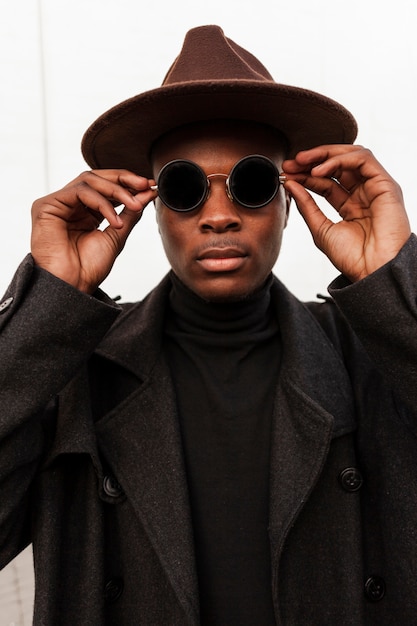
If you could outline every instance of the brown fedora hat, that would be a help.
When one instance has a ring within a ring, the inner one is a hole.
[[[151,178],[150,149],[156,139],[174,128],[198,121],[218,119],[248,120],[270,125],[285,134],[289,143],[290,155],[295,155],[299,150],[330,143],[351,143],[356,139],[357,125],[352,115],[337,102],[312,91],[276,83],[263,65],[251,54],[226,37],[219,26],[209,25],[192,29],[186,35],[181,52],[169,70],[160,88],[145,92],[122,102],[99,117],[87,130],[82,141],[82,154],[91,168],[125,168]]]

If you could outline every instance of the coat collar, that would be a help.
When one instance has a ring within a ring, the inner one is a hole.
[[[276,277],[272,286],[272,298],[278,317],[283,351],[281,371],[282,379],[291,385],[302,390],[304,395],[334,418],[333,429],[333,436],[341,435],[344,430],[350,430],[354,422],[354,412],[351,389],[348,376],[341,358],[317,320],[306,305],[293,296]],[[134,374],[143,382],[149,377],[160,355],[162,340],[162,331],[171,281],[169,273],[160,283],[143,301],[133,305],[127,305],[124,313],[116,321],[97,350],[97,354],[113,361]]]
[[[349,432],[354,427],[355,413],[349,376],[340,355],[319,323],[308,304],[303,304],[288,291],[281,282],[275,279],[272,290],[273,301],[276,309],[281,333],[282,350],[281,380],[283,385],[299,390],[304,398],[310,402],[319,412],[331,416],[333,436],[339,436],[345,432]],[[334,306],[330,304],[322,304],[323,307]]]
[[[171,285],[171,281],[168,273],[156,288],[151,291],[143,301],[133,304],[124,305],[124,310],[113,325],[96,351],[97,354],[118,364],[135,375],[141,380],[147,379],[156,363],[161,350],[162,338],[162,331],[166,310],[167,299]]]

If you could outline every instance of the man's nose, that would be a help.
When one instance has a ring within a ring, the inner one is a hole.
[[[224,180],[212,180],[210,186],[210,190],[207,198],[199,212],[199,226],[201,230],[205,230],[219,232],[233,230],[239,230],[241,227],[241,216],[237,206],[230,200],[227,194],[226,186]]]

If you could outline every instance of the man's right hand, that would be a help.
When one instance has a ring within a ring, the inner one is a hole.
[[[109,273],[116,258],[123,248],[129,234],[139,220],[146,205],[157,196],[150,188],[154,181],[134,174],[126,170],[96,170],[83,173],[59,191],[48,195],[34,202],[32,209],[32,225],[31,252],[36,264],[85,293],[93,293]],[[107,219],[108,225],[103,231],[97,228],[103,219]],[[114,206],[125,205],[119,216]]]

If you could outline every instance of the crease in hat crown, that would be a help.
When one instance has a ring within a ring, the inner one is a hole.
[[[272,76],[261,62],[252,54],[225,37],[223,30],[219,27],[214,25],[194,28],[187,33],[184,42],[181,52],[168,71],[162,84],[165,85],[186,82],[220,80],[255,80],[273,82]],[[209,49],[211,54],[206,54]]]
[[[102,114],[85,132],[81,146],[84,158],[93,169],[102,168],[128,169],[149,178],[153,176],[150,154],[153,143],[164,134],[178,127],[197,122],[230,119],[254,122],[268,125],[282,132],[288,139],[290,157],[302,149],[307,149],[320,144],[353,143],[357,133],[357,124],[351,113],[337,102],[316,92],[275,82],[268,70],[254,55],[226,37],[220,26],[210,25],[193,28],[186,34],[181,51],[169,68],[161,86],[129,98]]]

